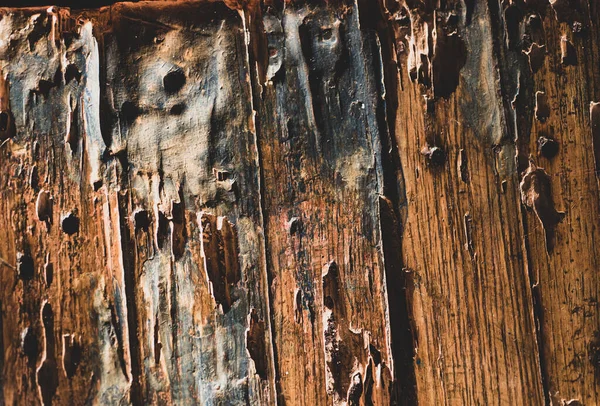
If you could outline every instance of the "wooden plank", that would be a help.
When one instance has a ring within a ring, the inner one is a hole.
[[[119,176],[121,215],[128,223],[123,232],[123,251],[132,253],[126,261],[131,280],[135,317],[130,320],[138,329],[137,357],[139,379],[138,402],[198,403],[267,404],[274,398],[274,375],[269,325],[269,313],[262,229],[256,139],[253,122],[244,21],[241,15],[219,3],[191,3],[169,4],[140,3],[115,5],[111,9],[103,31],[105,82],[104,92],[110,154],[121,160],[123,174]]]
[[[599,404],[598,249],[600,121],[599,4],[577,0],[506,2],[388,0],[384,1],[183,1],[128,2],[99,9],[75,11],[57,7],[0,9],[0,233],[0,404],[351,404]]]
[[[7,78],[1,103],[16,125],[3,132],[3,159],[9,169],[2,177],[3,237],[0,254],[3,259],[2,293],[3,381],[15,381],[4,389],[4,402],[54,403],[229,403],[270,404],[274,398],[274,376],[259,187],[259,175],[243,15],[220,4],[190,2],[176,4],[138,3],[70,15],[67,9],[3,10],[2,31],[10,41],[2,42],[2,68]]]
[[[268,260],[273,313],[273,330],[279,401],[283,404],[389,404],[391,400],[393,364],[388,316],[385,269],[381,247],[379,204],[382,180],[379,138],[385,127],[381,125],[379,113],[382,108],[379,52],[373,34],[360,29],[357,4],[349,2],[327,4],[301,4],[270,7],[263,16],[262,23],[266,36],[262,53],[257,56],[257,74],[264,73],[264,77],[258,77],[255,92],[262,173]]]
[[[114,206],[103,189],[95,190],[94,186],[99,176],[100,154],[103,146],[97,114],[99,91],[97,68],[99,53],[89,22],[76,23],[67,10],[47,9],[2,10],[0,25],[4,40],[0,49],[2,76],[2,110],[15,124],[4,132],[1,153],[2,178],[0,255],[3,259],[1,278],[4,369],[3,402],[9,404],[68,403],[73,399],[95,403],[111,403],[127,397],[130,384],[129,356],[122,266],[118,268],[119,252],[114,251],[115,231],[105,216]]]
[[[405,189],[400,191],[399,204],[402,221],[402,261],[412,278],[410,304],[414,323],[415,349],[414,363],[418,402],[424,404],[544,404],[544,399],[532,305],[532,298],[523,241],[525,236],[520,219],[519,179],[514,160],[516,146],[508,134],[502,96],[499,92],[490,13],[485,2],[448,2],[438,8],[418,2],[405,1],[388,10],[394,22],[398,68],[395,135]]]
[[[600,402],[599,369],[598,295],[600,287],[597,276],[600,233],[597,224],[600,213],[600,201],[597,179],[597,149],[600,135],[591,128],[600,118],[591,102],[600,100],[600,70],[598,63],[600,31],[597,25],[600,12],[594,3],[557,1],[552,4],[515,5],[504,9],[504,20],[511,16],[511,24],[505,22],[503,28],[512,42],[506,44],[506,54],[520,63],[502,69],[506,84],[505,93],[516,94],[514,115],[519,142],[520,171],[524,172],[521,189],[527,210],[524,214],[530,270],[535,284],[542,343],[541,347],[548,395],[552,404],[596,404]]]

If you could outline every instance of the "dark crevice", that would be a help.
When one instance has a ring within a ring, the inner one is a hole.
[[[53,279],[53,274],[54,272],[52,263],[46,263],[44,267],[45,273],[45,278],[47,287],[49,287],[52,285]]]
[[[159,365],[160,363],[160,359],[161,355],[162,345],[160,341],[160,327],[158,315],[155,319],[154,332],[154,359],[155,365]]]
[[[170,277],[171,283],[169,295],[169,306],[171,321],[171,336],[172,342],[171,361],[170,359],[172,370],[177,371],[180,367],[178,362],[179,356],[180,358],[179,347],[180,334],[179,323],[180,317],[178,307],[179,307],[178,296],[178,290],[179,290],[175,264],[173,259],[170,264]]]
[[[378,77],[377,83],[384,83],[385,88],[378,89],[378,95],[386,94],[385,100],[378,103],[377,117],[381,134],[381,156],[384,196],[379,199],[380,222],[387,288],[395,383],[392,400],[396,405],[413,405],[417,403],[416,380],[413,357],[415,348],[411,322],[410,299],[407,294],[408,279],[404,270],[401,257],[403,221],[406,208],[406,199],[404,185],[404,177],[396,140],[395,127],[398,105],[398,93],[400,85],[394,50],[395,34],[380,6],[374,7],[372,3],[366,0],[359,0],[361,29],[375,31],[379,40],[380,59],[373,62],[375,67],[380,69],[384,77]],[[378,46],[375,42],[372,47]]]
[[[75,234],[79,232],[80,222],[78,217],[72,213],[69,213],[65,216],[64,216],[61,222],[61,227],[63,232],[69,235]]]
[[[121,119],[122,124],[126,126],[126,127],[130,127],[137,118],[141,113],[141,109],[134,103],[130,101],[125,101],[121,106],[119,115]]]
[[[25,281],[29,281],[33,279],[35,275],[35,268],[34,261],[31,255],[27,252],[18,254],[17,261],[18,275],[21,280]]]
[[[42,313],[42,318],[45,334],[46,343],[45,347],[46,357],[39,370],[37,378],[42,396],[43,405],[51,405],[52,403],[58,387],[58,369],[56,361],[55,350],[54,321],[54,316],[52,308],[50,304],[46,303],[43,308]]]
[[[38,339],[32,327],[28,327],[26,332],[23,338],[22,347],[23,354],[27,357],[27,365],[31,370],[35,370],[37,363],[39,355],[39,346]]]
[[[136,266],[136,243],[134,238],[131,234],[126,219],[130,213],[129,194],[118,194],[119,198],[119,208],[121,244],[125,290],[125,297],[127,312],[127,324],[129,343],[131,367],[131,380],[132,384],[130,394],[131,405],[140,406],[144,404],[144,397],[142,394],[143,380],[142,371],[142,357],[138,327],[138,316],[136,298],[136,293],[138,289],[138,284]]]
[[[170,234],[170,226],[169,221],[165,214],[161,211],[159,211],[158,219],[157,234],[157,244],[159,249],[164,250],[169,248]]]
[[[211,214],[203,213],[201,217],[202,247],[205,256],[206,270],[207,276],[210,283],[212,295],[217,304],[222,306],[223,312],[227,314],[236,298],[232,294],[235,286],[239,281],[241,277],[241,272],[238,260],[238,248],[236,231],[234,227],[226,218],[222,219],[221,229],[217,228],[217,217]]]
[[[67,377],[70,379],[74,377],[80,363],[82,359],[83,353],[83,349],[80,343],[71,335],[63,336],[63,346],[64,350],[63,359],[63,366],[65,370]]]
[[[8,128],[9,120],[9,116],[7,112],[0,112],[0,132],[5,132]]]
[[[136,232],[141,230],[146,232],[149,230],[150,224],[150,218],[147,210],[139,210],[134,213],[134,225]]]
[[[43,190],[39,192],[36,202],[36,213],[40,221],[51,223],[52,221],[52,217],[53,199],[48,191]]]
[[[171,239],[172,249],[172,253],[175,260],[179,260],[184,255],[186,246],[187,236],[185,212],[184,199],[183,193],[180,189],[179,197],[180,195],[180,202],[178,203],[173,202],[172,205],[172,235]]]
[[[79,109],[79,103],[75,103],[75,105],[70,115],[70,124],[68,133],[65,141],[69,144],[72,154],[78,153],[77,152],[80,140],[79,121],[80,112]]]
[[[254,71],[250,76],[251,86],[251,94],[253,106],[257,113],[255,122],[256,136],[256,148],[259,183],[259,209],[261,222],[260,226],[263,231],[263,241],[260,248],[264,252],[266,266],[263,268],[266,274],[267,290],[265,299],[267,302],[265,306],[269,313],[269,317],[265,319],[265,334],[269,334],[270,354],[273,362],[268,366],[273,372],[267,374],[273,381],[273,385],[275,389],[274,398],[279,403],[283,404],[284,400],[280,384],[278,364],[278,354],[275,334],[272,328],[274,321],[273,295],[271,288],[273,281],[273,274],[269,271],[270,263],[267,251],[269,244],[269,230],[265,219],[267,215],[265,204],[265,178],[261,144],[262,126],[262,119],[265,115],[262,94],[262,84],[260,80],[261,75]],[[269,61],[267,46],[269,42],[263,25],[262,18],[255,18],[250,27],[251,37],[246,49],[250,66],[259,65],[266,73],[266,65]],[[285,74],[286,68],[282,65],[273,79],[275,85],[285,82]],[[281,11],[277,11],[273,8],[270,13],[281,22]]]
[[[262,380],[266,380],[268,376],[268,361],[265,340],[265,321],[260,319],[254,308],[252,309],[249,318],[249,326],[246,335],[246,345],[249,353],[254,362],[256,372]]]
[[[66,69],[64,74],[65,84],[69,84],[71,80],[75,80],[79,83],[82,75],[77,66],[73,64],[69,64]]]
[[[124,376],[128,378],[129,376],[126,365],[124,349],[123,330],[123,326],[124,322],[123,318],[123,314],[119,291],[119,287],[115,282],[114,291],[114,303],[109,305],[111,316],[111,324],[115,334],[117,343],[117,353],[121,370]]]

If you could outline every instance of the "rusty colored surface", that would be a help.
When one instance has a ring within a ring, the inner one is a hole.
[[[77,3],[67,0],[55,8],[32,1],[14,4],[7,0],[0,9],[0,356],[0,404],[116,404],[489,405],[598,404],[600,389],[600,333],[598,327],[598,249],[600,121],[599,5],[586,1],[364,0],[165,1]]]

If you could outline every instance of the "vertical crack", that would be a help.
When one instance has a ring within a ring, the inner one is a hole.
[[[129,343],[131,368],[131,388],[130,399],[132,404],[136,406],[144,404],[144,397],[142,393],[142,357],[139,339],[136,293],[138,282],[136,272],[136,263],[135,254],[136,250],[135,243],[131,236],[127,220],[130,206],[130,193],[123,194],[118,193],[119,208],[120,235],[125,289],[125,296],[127,311],[127,323]]]
[[[402,223],[406,215],[406,200],[403,175],[396,143],[395,127],[398,105],[399,80],[395,55],[395,40],[393,30],[386,15],[387,10],[380,4],[376,7],[366,0],[358,0],[361,30],[373,30],[376,34],[377,43],[372,45],[377,47],[379,52],[373,55],[379,59],[372,62],[375,68],[379,68],[380,77],[376,80],[379,84],[378,94],[382,99],[377,107],[377,118],[380,129],[380,149],[383,189],[383,195],[379,198],[380,224],[388,298],[389,316],[392,352],[394,362],[393,369],[395,384],[393,400],[398,404],[412,405],[417,403],[416,380],[413,358],[415,345],[412,328],[407,285],[408,280],[402,264],[401,250],[402,246]]]
[[[251,108],[254,113],[252,118],[254,126],[253,141],[256,148],[257,185],[259,197],[258,202],[258,220],[262,231],[263,237],[260,245],[262,265],[260,271],[263,276],[263,282],[266,293],[264,297],[267,302],[265,307],[266,313],[264,329],[269,339],[269,348],[264,351],[269,353],[270,363],[268,367],[271,371],[265,375],[270,376],[269,385],[273,396],[272,400],[274,404],[280,403],[279,373],[278,369],[276,345],[272,328],[274,311],[272,293],[270,288],[272,280],[268,271],[267,257],[268,235],[267,224],[265,220],[264,195],[263,183],[265,179],[263,169],[259,139],[261,132],[261,121],[255,117],[260,116],[261,96],[261,78],[265,76],[267,71],[266,65],[269,61],[267,46],[267,41],[263,23],[262,7],[260,5],[242,14],[247,39],[245,48],[251,88]]]

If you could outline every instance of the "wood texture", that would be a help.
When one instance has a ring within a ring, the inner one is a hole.
[[[516,131],[518,137],[519,171],[533,165],[527,162],[531,157],[538,167],[539,184],[547,183],[547,187],[540,188],[537,205],[542,208],[542,213],[531,209],[524,212],[530,270],[538,299],[542,357],[548,395],[553,404],[575,400],[586,405],[600,402],[598,387],[598,277],[598,222],[600,203],[599,199],[595,155],[599,133],[592,128],[598,119],[591,104],[599,98],[598,41],[598,11],[597,4],[581,2],[570,4],[559,1],[550,6],[545,5],[513,6],[503,10],[505,28],[510,36],[516,28],[508,25],[507,15],[522,16],[519,27],[524,35],[511,43],[503,44],[520,64],[517,70],[505,69],[507,92],[518,95],[515,103]],[[564,213],[560,222],[547,220],[552,205]],[[544,149],[542,136],[557,143],[555,149]],[[540,47],[538,60],[522,52]],[[539,114],[544,102],[547,106],[547,114]]]
[[[94,9],[50,7],[0,8],[0,405],[27,404],[480,405],[593,405],[599,403],[598,250],[600,119],[600,6],[586,1],[363,0],[307,1],[156,1],[114,4]]]
[[[360,398],[379,404],[388,404],[392,395],[392,356],[388,320],[385,268],[382,253],[378,195],[383,190],[379,138],[382,131],[377,113],[382,103],[377,74],[378,52],[373,35],[360,29],[357,5],[344,6],[290,6],[280,11],[266,13],[263,18],[268,46],[267,81],[261,89],[257,105],[262,169],[266,186],[264,192],[265,223],[269,245],[269,274],[272,295],[274,345],[277,351],[278,389],[281,403],[322,404],[357,403]],[[305,382],[304,390],[298,390],[298,382]]]
[[[431,10],[421,6],[399,9],[400,19],[395,28],[397,44],[405,44],[398,49],[399,74],[398,109],[395,132],[405,186],[403,239],[402,244],[403,262],[411,279],[409,300],[414,321],[415,353],[414,363],[419,404],[541,404],[544,400],[526,259],[523,248],[524,231],[520,222],[518,176],[514,161],[515,145],[507,136],[505,115],[498,87],[498,73],[494,65],[493,38],[486,4],[476,3],[472,10],[463,10],[457,2],[444,9]]]

